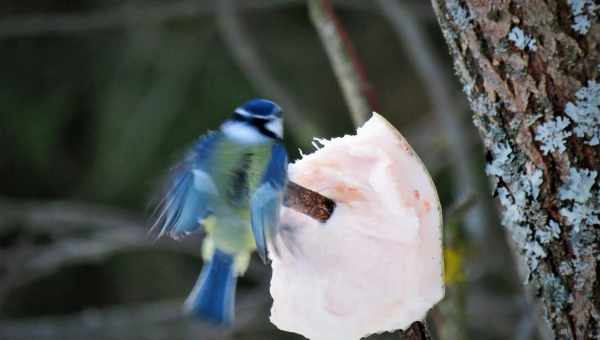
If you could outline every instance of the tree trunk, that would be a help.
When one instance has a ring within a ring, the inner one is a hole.
[[[600,75],[600,25],[595,21],[600,9],[592,0],[489,0],[431,0],[474,114],[474,120],[486,147],[488,158],[486,170],[494,186],[494,191],[504,208],[503,224],[511,235],[522,252],[530,270],[528,281],[535,286],[545,310],[545,315],[557,339],[600,339],[600,196],[598,172],[600,168],[600,85],[594,81]]]

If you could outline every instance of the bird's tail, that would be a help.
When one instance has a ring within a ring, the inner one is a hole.
[[[211,261],[205,264],[197,282],[187,299],[184,306],[185,310],[192,315],[218,325],[222,325],[226,326],[232,324],[234,317],[234,311],[235,295],[237,276],[234,266],[234,256],[215,249]]]

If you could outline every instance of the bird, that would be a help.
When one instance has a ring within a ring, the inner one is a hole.
[[[268,241],[275,236],[279,227],[279,217],[287,181],[288,156],[283,143],[283,120],[281,107],[274,102],[266,99],[253,99],[236,108],[231,117],[220,126],[219,130],[210,132],[200,137],[177,165],[172,168],[161,200],[157,207],[156,220],[151,230],[159,230],[158,237],[167,236],[178,239],[204,229],[205,235],[202,245],[203,268],[193,288],[184,303],[184,312],[220,326],[230,326],[234,320],[235,293],[237,278],[245,272],[255,249],[264,263],[268,261]]]

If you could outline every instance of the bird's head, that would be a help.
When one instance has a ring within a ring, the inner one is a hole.
[[[283,136],[282,111],[280,107],[274,102],[264,99],[252,99],[234,110],[233,117],[227,121],[221,126],[221,130],[230,138],[244,144],[257,144],[270,141],[281,140]]]

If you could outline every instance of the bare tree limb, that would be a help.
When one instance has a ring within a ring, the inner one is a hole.
[[[0,39],[18,36],[34,36],[42,34],[76,34],[102,30],[134,27],[140,24],[157,24],[174,20],[195,18],[199,16],[214,14],[214,1],[179,1],[179,2],[149,6],[141,8],[135,5],[125,5],[108,10],[99,10],[87,13],[67,14],[52,14],[22,15],[0,19]],[[244,3],[244,9],[253,10],[292,4],[297,1],[291,0],[274,1],[268,0],[258,0]]]
[[[454,191],[459,194],[459,201],[469,196],[470,191],[475,191],[477,196],[487,195],[487,186],[483,186],[476,180],[480,175],[475,171],[477,162],[472,157],[472,151],[469,146],[475,144],[470,137],[473,129],[461,117],[466,109],[465,105],[459,105],[451,83],[449,75],[442,63],[436,56],[435,51],[423,28],[424,23],[415,20],[412,12],[403,2],[394,0],[376,0],[381,7],[382,13],[388,20],[403,43],[430,93],[430,97],[434,107],[434,112],[437,118],[442,124],[447,135],[453,160],[452,165],[456,174],[455,178]],[[465,223],[469,237],[485,242],[482,238],[497,221],[495,210],[488,199],[478,199],[473,208],[468,210],[473,213],[467,216]],[[451,322],[450,328],[463,334],[443,335],[449,338],[464,338],[466,334],[466,325],[460,326],[461,322],[455,318],[459,316],[455,308],[451,308],[452,313],[446,313],[444,323]],[[536,306],[528,297],[525,304],[526,308],[525,313],[536,313]],[[446,247],[454,248],[452,238],[447,238]],[[448,294],[445,303],[455,298],[454,294]],[[530,291],[523,289],[522,293],[529,297]],[[513,253],[516,260],[519,254]],[[439,333],[444,333],[443,326]]]
[[[440,60],[435,55],[435,51],[421,23],[416,20],[410,11],[402,2],[394,0],[377,0],[381,13],[391,25],[424,83],[433,107],[433,113],[443,128],[443,132],[447,137],[452,163],[454,201],[462,201],[473,194],[484,196],[487,192],[478,181],[479,174],[475,172],[474,161],[471,156],[471,132],[462,118],[467,106],[458,104],[448,73]],[[467,238],[474,238],[481,241],[486,230],[495,224],[493,210],[487,200],[477,200],[472,208],[465,212],[464,224],[459,224],[452,230],[446,230],[445,247],[458,254],[461,247],[465,247]],[[456,282],[448,286],[448,294],[440,306],[440,317],[436,318],[441,336],[450,339],[467,338],[467,329],[465,313],[465,284]]]
[[[259,91],[273,98],[282,104],[285,109],[285,122],[292,127],[292,132],[298,134],[301,140],[307,141],[322,134],[321,129],[302,116],[303,111],[290,94],[285,90],[285,86],[277,81],[271,74],[268,68],[262,61],[250,39],[246,34],[236,10],[235,0],[221,0],[218,4],[218,20],[219,28],[230,50],[250,81],[255,83]],[[285,202],[287,206],[298,211],[324,222],[328,219],[335,208],[335,203],[330,199],[292,182],[288,186]]]
[[[488,191],[480,185],[477,180],[479,176],[474,169],[473,165],[474,161],[470,155],[473,142],[469,136],[473,136],[472,129],[461,119],[467,109],[466,105],[459,103],[448,73],[440,60],[436,57],[434,48],[421,23],[415,20],[413,13],[401,1],[389,0],[376,0],[381,9],[381,13],[388,21],[401,41],[417,71],[424,83],[433,107],[433,112],[444,128],[450,148],[455,181],[454,185],[458,200],[468,196],[474,192],[478,194],[484,194]],[[467,227],[470,235],[480,238],[484,230],[483,225],[494,225],[493,209],[487,200],[479,200],[474,210],[476,215],[467,220]]]
[[[211,15],[215,12],[214,1],[183,1],[143,7],[127,5],[107,10],[98,10],[90,12],[66,14],[25,14],[6,17],[0,20],[0,39],[19,37],[30,37],[51,34],[84,34],[97,31],[123,29],[141,24],[159,24],[170,21],[186,19],[194,19],[200,16]],[[255,0],[240,2],[240,9],[245,11],[252,10],[263,10],[303,4],[303,0]],[[366,2],[359,0],[336,0],[336,5],[353,10],[374,12],[374,8]],[[423,2],[410,3],[421,20],[428,20],[435,18]]]
[[[353,121],[356,126],[362,125],[369,117],[372,111],[377,110],[377,106],[373,89],[368,80],[363,66],[358,57],[357,53],[350,40],[347,33],[333,11],[333,6],[330,0],[308,0],[310,17],[320,37],[342,90],[344,97],[349,109]]]
[[[257,313],[258,310],[266,309],[269,302],[266,286],[262,285],[249,293],[240,295],[236,307],[236,321],[230,329],[223,329],[185,317],[181,310],[182,300],[146,304],[139,306],[115,307],[96,310],[88,310],[72,316],[55,316],[29,319],[9,320],[0,320],[0,339],[23,340],[53,340],[108,339],[139,338],[155,340],[190,339],[200,338],[210,340],[235,339],[237,334],[243,331],[251,331],[262,313]],[[266,320],[259,323],[264,327],[268,326]]]
[[[17,202],[4,198],[0,200],[0,227],[8,223],[16,221],[25,225],[38,228],[42,227],[46,227],[55,233],[64,233],[76,230],[86,229],[99,230],[130,229],[144,230],[145,226],[143,222],[133,214],[116,208],[81,202],[71,201],[54,201],[50,202],[38,201],[31,201]],[[57,224],[62,226],[60,229],[55,228]]]
[[[322,41],[341,87],[355,125],[360,126],[367,120],[372,110],[376,108],[375,96],[362,65],[343,26],[334,13],[331,1],[327,0],[309,0],[308,2],[311,19]],[[429,340],[431,337],[424,321],[416,321],[405,332],[399,332],[402,338],[408,340]]]
[[[12,244],[6,244],[0,248],[0,266],[3,271],[0,283],[0,298],[14,287],[51,274],[69,265],[101,261],[119,252],[134,251],[152,247],[170,252],[200,257],[197,241],[191,240],[183,242],[159,242],[154,245],[148,236],[146,223],[130,214],[113,208],[67,201],[57,202],[13,202],[3,199],[0,205],[0,237],[4,237],[18,228],[18,232],[24,235],[30,235],[30,238],[17,240]],[[47,241],[39,245],[32,239],[44,234]]]
[[[237,12],[235,0],[221,0],[217,3],[218,23],[219,29],[223,37],[233,56],[247,77],[256,87],[260,93],[279,102],[285,110],[285,123],[291,127],[291,132],[297,135],[302,144],[312,140],[316,136],[323,136],[323,130],[319,127],[308,120],[303,114],[308,108],[302,108],[286,90],[286,86],[277,80],[271,73],[267,65],[263,61],[247,33],[247,29],[243,27],[241,20]]]

